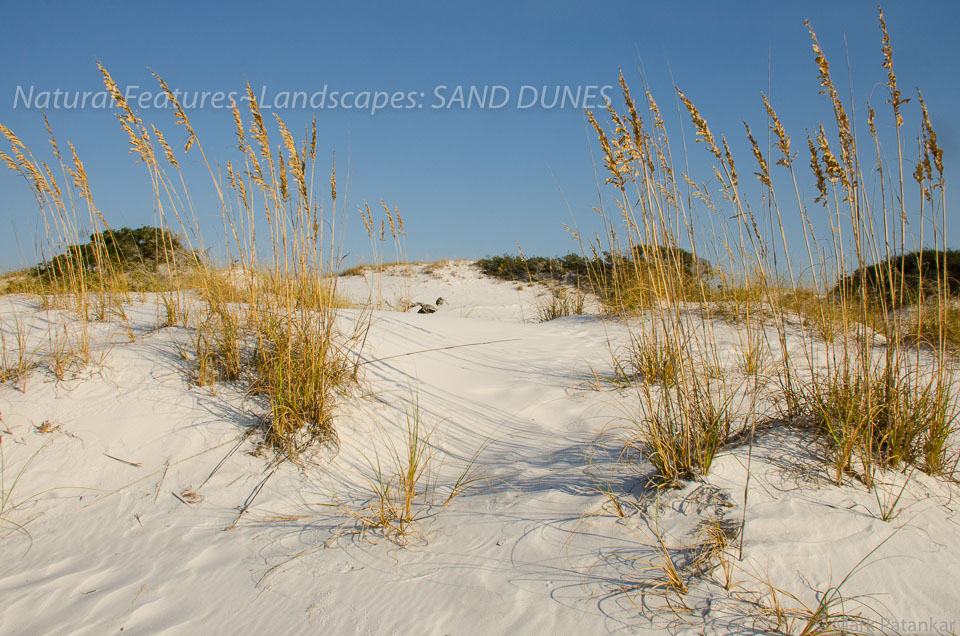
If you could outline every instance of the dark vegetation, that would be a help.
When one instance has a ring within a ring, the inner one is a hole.
[[[860,298],[864,287],[869,300],[882,302],[888,306],[896,306],[914,304],[928,298],[938,297],[938,284],[945,285],[946,289],[942,290],[948,296],[960,296],[960,250],[939,250],[927,249],[894,256],[884,261],[857,269],[850,275],[840,280],[832,292],[837,296],[846,296],[852,298]]]
[[[105,267],[104,256],[109,260],[109,265],[117,266],[122,270],[144,270],[156,273],[161,267],[178,265],[187,266],[195,263],[193,255],[183,244],[181,237],[168,230],[147,226],[136,229],[124,227],[117,230],[100,232],[91,235],[87,244],[69,246],[65,252],[32,268],[40,276],[50,277],[66,269],[67,260],[71,260],[89,272],[94,272]]]
[[[510,281],[587,283],[609,281],[615,276],[622,276],[642,268],[647,261],[655,261],[657,251],[668,260],[676,262],[684,275],[708,275],[711,271],[711,265],[703,259],[696,259],[692,253],[681,248],[653,247],[634,247],[632,259],[629,255],[604,252],[602,257],[586,258],[573,252],[562,257],[531,257],[508,255],[489,257],[478,260],[477,265],[484,274]]]
[[[92,280],[102,277],[121,277],[130,289],[152,289],[161,283],[161,279],[173,271],[194,269],[202,256],[184,246],[182,237],[166,229],[145,226],[135,229],[125,227],[91,234],[88,242],[68,246],[63,253],[7,276],[3,292],[34,292],[52,287],[81,271]]]
[[[577,254],[572,253],[562,257],[525,257],[505,254],[501,256],[496,256],[484,258],[477,261],[477,265],[484,274],[509,281],[524,281],[535,282],[558,281],[565,282],[569,278],[586,281],[590,274],[591,266],[596,266],[597,262],[588,260]]]

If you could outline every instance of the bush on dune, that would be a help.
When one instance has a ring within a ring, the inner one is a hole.
[[[174,270],[194,268],[201,259],[200,254],[184,246],[182,237],[166,229],[148,226],[133,229],[127,227],[92,233],[86,243],[69,245],[59,254],[36,265],[23,269],[8,276],[2,286],[5,293],[43,291],[81,270],[90,277],[120,275],[126,282],[128,288],[141,289],[155,287],[159,280],[158,275]]]
[[[833,295],[856,298],[865,292],[868,299],[884,303],[888,306],[911,305],[939,295],[938,285],[947,296],[960,296],[960,250],[943,250],[925,249],[891,257],[875,264],[862,267],[840,280],[833,290]]]
[[[481,259],[476,262],[483,274],[511,281],[589,283],[602,287],[615,276],[627,276],[630,271],[668,261],[673,262],[683,275],[693,278],[697,276],[706,277],[712,272],[712,266],[704,259],[699,259],[683,248],[659,246],[634,246],[631,253],[605,251],[602,256],[585,257],[573,252],[561,257],[528,257],[505,254]]]

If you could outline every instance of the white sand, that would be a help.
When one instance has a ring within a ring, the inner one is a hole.
[[[735,564],[733,594],[723,589],[719,571],[691,579],[685,608],[659,586],[655,531],[670,548],[693,545],[698,522],[717,517],[740,523],[748,450],[745,445],[722,452],[704,481],[654,496],[642,490],[652,468],[641,460],[617,461],[621,446],[610,437],[637,410],[635,390],[595,388],[594,372],[609,373],[611,353],[627,339],[625,326],[594,316],[576,316],[543,323],[532,322],[539,288],[492,281],[461,262],[438,273],[381,279],[384,300],[449,301],[434,315],[375,310],[366,349],[363,384],[338,412],[339,452],[322,449],[302,467],[286,462],[275,470],[244,434],[264,410],[237,387],[218,386],[216,392],[191,386],[178,350],[189,345],[190,333],[182,328],[157,329],[157,308],[150,298],[128,309],[133,338],[117,321],[92,325],[100,359],[62,382],[38,368],[21,384],[0,386],[4,497],[21,471],[0,534],[0,633],[9,634],[70,633],[433,633],[769,633],[770,624],[752,598],[771,604],[764,580],[798,598],[780,597],[784,606],[816,605],[817,599],[892,534],[841,587],[846,611],[881,621],[873,631],[933,633],[920,620],[960,632],[960,527],[958,487],[917,473],[911,476],[893,522],[881,521],[876,496],[857,483],[833,486],[814,440],[801,431],[776,428],[761,434],[753,450],[743,561]],[[434,449],[436,499],[403,547],[372,532],[360,535],[346,509],[361,510],[370,497],[371,460],[397,444],[416,403]],[[7,296],[0,303],[9,361],[15,318],[41,347],[50,324],[73,325],[69,316],[39,310],[33,301]],[[478,449],[483,482],[445,506],[440,506],[463,467]],[[371,279],[342,279],[340,292],[358,301],[369,295]],[[733,354],[738,338],[733,328],[717,325],[717,338]],[[618,517],[603,488],[622,493],[627,517]],[[896,497],[905,476],[888,474],[887,497]],[[240,522],[237,510],[269,476]],[[198,491],[195,504],[174,497],[190,490]],[[671,552],[679,565],[690,552]],[[361,312],[344,310],[344,321]],[[53,432],[37,432],[48,421]]]

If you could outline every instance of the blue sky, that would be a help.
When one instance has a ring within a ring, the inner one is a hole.
[[[745,175],[754,171],[740,121],[746,119],[765,141],[761,91],[767,91],[799,147],[805,130],[830,117],[827,104],[820,95],[804,19],[812,21],[842,88],[847,89],[846,57],[852,71],[852,96],[860,108],[868,98],[878,108],[886,98],[875,4],[868,2],[626,2],[396,3],[128,2],[69,3],[42,1],[5,4],[0,10],[5,48],[0,75],[0,120],[35,149],[46,149],[40,110],[13,106],[18,86],[41,91],[100,91],[99,60],[121,85],[153,90],[152,69],[179,90],[237,91],[249,84],[272,95],[285,91],[395,91],[423,93],[422,108],[370,112],[328,108],[317,111],[323,171],[335,150],[342,185],[350,181],[349,227],[345,247],[351,260],[370,258],[368,243],[355,208],[363,200],[398,204],[407,225],[409,258],[476,257],[515,251],[518,243],[527,254],[560,254],[577,249],[560,223],[571,221],[567,201],[581,226],[591,228],[597,195],[583,110],[515,107],[521,87],[615,85],[618,66],[639,92],[640,64],[678,142],[681,134],[672,86],[675,82],[694,100],[715,133],[728,134]],[[958,73],[960,6],[955,2],[891,3],[884,7],[902,89],[910,96],[917,85],[923,90],[946,155],[948,181],[956,172],[951,159],[960,141]],[[146,173],[128,153],[126,140],[109,110],[85,109],[47,110],[60,141],[73,140],[91,177],[96,201],[113,226],[156,223]],[[37,213],[34,200],[21,180],[4,171],[0,176],[0,267],[7,269],[36,260]],[[235,159],[233,124],[228,110],[194,109],[189,114],[212,160]],[[510,90],[511,100],[503,109],[433,108],[438,87],[498,85]],[[209,191],[193,153],[185,161],[201,211],[206,241],[216,240],[220,218],[204,193]],[[693,168],[705,180],[702,148],[692,146],[688,119],[682,118]],[[154,110],[144,114],[182,143],[182,129],[173,130],[170,113]],[[313,111],[291,109],[280,112],[294,130],[302,130]],[[960,248],[960,231],[949,230],[948,243]],[[915,120],[908,119],[907,136],[915,135]]]

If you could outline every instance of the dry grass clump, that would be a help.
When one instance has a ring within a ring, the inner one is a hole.
[[[381,275],[390,270],[395,270],[400,273],[407,274],[417,266],[423,264],[418,261],[399,261],[384,262],[379,259],[373,264],[369,264],[363,263],[341,270],[338,275],[341,276],[366,276],[370,274],[377,275]],[[424,273],[431,274],[435,273],[441,269],[448,261],[437,261],[426,265],[423,270]],[[383,237],[385,241],[386,233]],[[365,215],[366,211],[361,214]],[[385,226],[384,231],[387,231]]]
[[[714,387],[709,379],[686,377],[675,386],[658,392],[657,399],[651,394],[643,407],[643,414],[636,424],[636,438],[630,441],[653,466],[660,481],[668,485],[679,485],[682,481],[695,479],[708,473],[714,457],[734,432],[734,418],[730,408],[731,397],[726,397]]]
[[[316,161],[316,123],[306,129],[304,140],[297,144],[283,119],[275,116],[280,142],[275,148],[270,142],[270,133],[252,93],[248,89],[249,119],[245,124],[237,106],[232,107],[243,169],[227,161],[225,184],[210,171],[221,205],[221,213],[229,237],[225,249],[234,254],[235,268],[228,273],[242,280],[225,280],[222,273],[205,266],[199,296],[203,303],[197,326],[198,377],[201,382],[247,380],[252,392],[268,400],[265,437],[273,446],[293,457],[312,439],[328,440],[334,437],[332,422],[335,393],[356,376],[344,370],[350,365],[349,337],[337,329],[335,282],[327,283],[337,263],[335,235],[324,233],[327,226],[336,227],[337,211],[336,172],[330,174],[331,215],[326,219],[311,179]],[[154,127],[167,167],[142,140],[150,135],[135,114],[124,126],[155,179],[174,189],[166,170],[179,175],[179,161]],[[202,145],[174,95],[168,94],[174,104],[176,123],[185,127],[189,136],[184,152],[195,144],[206,162]],[[262,262],[255,237],[257,221],[266,223],[270,248],[268,261]],[[177,206],[181,198],[167,197],[165,203],[171,219],[182,225],[189,212]],[[113,94],[122,111],[130,115],[121,95]],[[113,80],[104,69],[105,81],[109,88]],[[169,313],[176,312],[176,298]]]
[[[609,137],[592,112],[587,115],[597,132],[610,176],[606,181],[615,187],[615,202],[625,222],[625,230],[611,231],[605,250],[597,236],[589,248],[594,254],[609,252],[612,265],[602,297],[614,310],[643,312],[647,326],[632,335],[628,361],[616,363],[625,375],[639,378],[640,413],[634,430],[635,437],[626,442],[654,465],[658,478],[669,485],[706,474],[717,451],[725,444],[737,425],[730,407],[732,392],[725,379],[702,373],[695,361],[708,357],[712,340],[711,310],[715,305],[714,269],[705,267],[694,240],[688,241],[690,248],[681,248],[677,228],[683,229],[687,219],[679,205],[664,124],[649,92],[645,99],[654,123],[648,130],[622,76],[620,84],[628,113],[621,115],[610,104],[607,109],[615,132]],[[704,311],[691,312],[695,306]]]
[[[856,597],[848,598],[841,595],[838,588],[831,589],[821,595],[821,601],[816,604],[806,604],[794,595],[767,582],[767,593],[756,602],[758,608],[754,617],[772,633],[781,634],[797,634],[803,636],[835,636],[851,634],[867,634],[882,633],[880,624],[863,616],[862,609],[865,604],[862,599]]]
[[[801,388],[800,407],[802,412],[808,413],[827,441],[831,452],[837,484],[846,473],[853,473],[868,485],[872,485],[874,473],[878,470],[915,466],[932,475],[953,473],[957,467],[950,464],[950,435],[955,428],[958,416],[955,401],[955,386],[952,382],[932,380],[919,370],[909,373],[898,367],[887,369],[875,367],[865,372],[858,369],[842,369],[819,375]]]
[[[251,393],[264,395],[269,398],[270,412],[267,440],[275,446],[294,452],[301,441],[330,440],[335,437],[333,418],[337,395],[357,379],[358,366],[348,347],[356,344],[356,338],[342,340],[333,321],[324,322],[324,316],[296,315],[292,317],[279,315],[258,324],[256,333],[257,345],[253,360],[254,376],[251,385]]]
[[[641,604],[644,612],[668,611],[676,616],[691,610],[686,599],[692,588],[719,569],[726,591],[733,593],[735,586],[732,547],[738,535],[740,525],[717,516],[704,521],[691,531],[692,540],[672,545],[667,543],[661,530],[659,517],[660,503],[659,491],[648,529],[636,531],[643,547],[623,552],[619,551],[612,554],[613,558],[630,569],[626,584],[619,589],[618,593],[630,593],[636,591],[658,595],[666,601],[666,607],[658,607],[645,601]]]
[[[955,302],[941,304],[935,303],[925,303],[915,309],[912,320],[906,325],[907,338],[915,334],[918,342],[935,349],[939,346],[945,347],[954,352],[960,348],[960,306]]]
[[[775,586],[767,577],[759,581],[764,589],[751,600],[759,610],[751,618],[759,619],[763,627],[775,633],[790,634],[800,634],[804,636],[821,636],[845,634],[863,634],[886,633],[885,625],[864,615],[864,609],[875,616],[878,611],[868,603],[869,596],[845,596],[841,590],[853,576],[869,565],[868,560],[895,535],[895,530],[857,562],[836,586],[830,585],[824,590],[816,591],[816,603],[807,603],[791,593]]]
[[[92,347],[86,329],[62,321],[55,313],[48,313],[40,324],[32,324],[20,314],[14,312],[9,322],[0,320],[0,382],[9,382],[26,393],[27,380],[33,371],[39,369],[53,375],[57,380],[61,381],[80,373],[87,365],[102,363],[111,348],[110,342],[106,346]]]
[[[825,208],[833,217],[839,232],[846,217],[853,250],[843,250],[839,235],[835,239],[833,279],[839,281],[832,293],[840,307],[840,330],[845,341],[827,343],[827,380],[814,373],[801,390],[806,411],[819,422],[834,450],[837,470],[850,468],[849,457],[855,448],[868,486],[874,467],[895,468],[912,464],[931,474],[950,474],[947,445],[956,425],[956,382],[949,368],[946,324],[942,319],[928,336],[933,343],[932,356],[912,347],[900,305],[925,303],[942,317],[947,313],[954,284],[948,263],[951,253],[946,249],[942,155],[921,93],[916,94],[920,110],[919,158],[913,175],[921,204],[918,216],[931,222],[933,249],[908,259],[904,246],[912,233],[907,210],[885,200],[878,210],[861,193],[860,151],[854,143],[848,117],[832,81],[826,59],[811,29],[822,89],[831,99],[839,132],[839,161],[820,128],[816,149],[811,142],[811,166],[819,166],[828,181],[818,183]],[[900,164],[905,160],[900,147],[901,107],[906,103],[897,87],[889,41],[881,12],[880,21],[885,45],[883,51]],[[874,110],[868,109],[870,135],[880,153]],[[905,187],[901,169],[899,178],[888,185],[903,194]],[[875,346],[877,330],[886,337],[883,347]],[[898,254],[891,245],[891,236],[900,240]],[[856,267],[855,275],[847,275],[847,267]],[[849,347],[851,337],[860,346]],[[927,264],[920,262],[927,253]]]
[[[655,328],[636,334],[631,334],[625,361],[618,365],[625,379],[636,378],[648,383],[658,384],[667,388],[675,386],[680,378],[684,349],[683,344],[661,330]]]
[[[676,325],[671,329],[649,328],[631,336],[626,362],[621,362],[620,373],[626,380],[638,379],[639,413],[625,441],[625,446],[636,451],[653,465],[658,483],[673,486],[707,474],[716,454],[750,419],[750,412],[738,412],[750,390],[742,391],[730,383],[726,374],[711,373],[700,360],[710,357],[710,352],[699,349],[697,345],[702,336],[688,323],[687,327]]]
[[[656,240],[669,244],[676,239],[672,230],[663,228],[646,230],[641,233],[640,228],[631,222],[627,246],[622,246],[616,236],[610,236],[610,246],[615,254],[603,262],[604,267],[591,267],[590,272],[596,293],[611,307],[620,311],[638,311],[655,309],[687,302],[701,302],[710,287],[715,271],[693,253],[674,244],[667,247],[657,245]],[[651,231],[664,235],[657,240],[647,236]],[[655,227],[660,220],[649,223]]]
[[[230,382],[240,380],[244,367],[248,364],[249,330],[246,324],[241,323],[244,317],[239,309],[225,303],[209,300],[204,312],[196,323],[194,336],[196,381],[199,386],[209,386],[221,381]]]
[[[391,446],[389,453],[390,464],[385,470],[378,453],[370,463],[374,474],[369,483],[374,496],[370,504],[356,516],[363,530],[377,530],[390,540],[403,544],[408,540],[412,526],[422,520],[429,512],[432,501],[428,474],[431,467],[433,452],[428,442],[431,431],[422,430],[418,410],[407,418],[406,438],[401,449]]]
[[[630,582],[619,589],[617,593],[626,594],[637,591],[661,595],[672,608],[671,600],[684,605],[684,598],[689,592],[689,587],[694,574],[691,570],[692,561],[688,549],[681,546],[673,546],[666,543],[656,521],[649,532],[644,531],[638,532],[646,549],[639,552],[630,552],[618,553],[613,556],[633,571],[629,578]]]
[[[644,573],[654,573],[654,583],[642,586],[648,589],[655,591],[659,590],[666,594],[673,593],[680,599],[689,592],[689,576],[682,564],[678,564],[677,553],[683,554],[681,550],[669,547],[665,544],[659,531],[654,531],[656,542],[652,544],[655,556],[653,559],[636,559],[643,564],[640,569]]]
[[[333,418],[337,397],[357,379],[357,355],[367,323],[360,317],[353,332],[345,332],[339,327],[337,309],[343,305],[336,295],[337,240],[333,230],[337,221],[337,193],[335,168],[330,172],[330,215],[326,218],[310,178],[316,162],[316,123],[306,129],[304,141],[298,146],[282,118],[275,117],[282,143],[273,151],[269,141],[269,133],[254,97],[248,91],[250,120],[245,126],[236,105],[233,110],[242,159],[247,168],[242,171],[227,163],[227,189],[240,204],[237,210],[221,193],[222,213],[233,240],[228,247],[237,254],[233,278],[225,280],[220,272],[208,271],[201,295],[205,310],[198,327],[198,361],[212,372],[209,380],[247,380],[252,394],[264,396],[269,404],[264,437],[272,446],[293,457],[313,440],[334,440]],[[260,260],[253,233],[259,211],[267,225],[272,259],[265,263]],[[256,190],[265,198],[260,210],[253,203]]]
[[[835,297],[819,293],[814,289],[799,288],[788,294],[781,294],[786,311],[795,313],[804,328],[819,341],[832,341],[843,335],[844,326],[852,321],[844,318],[850,311],[850,305],[838,303]],[[872,316],[874,312],[868,312]]]
[[[696,556],[694,560],[694,567],[704,575],[718,569],[725,589],[730,592],[734,584],[734,566],[732,550],[734,544],[739,535],[740,529],[739,524],[720,518],[707,519],[700,524],[697,534],[698,542],[695,547]]]
[[[424,274],[432,276],[438,276],[454,262],[449,259],[441,259],[439,260],[430,262],[426,264],[422,270]]]
[[[559,318],[575,315],[580,315],[584,313],[585,296],[579,287],[571,288],[555,283],[550,283],[546,294],[538,299],[537,306],[537,318],[539,322],[545,322]]]
[[[740,345],[736,355],[738,369],[746,376],[757,376],[765,371],[768,360],[768,348],[763,331],[748,323],[748,328],[743,332],[737,332],[740,337]]]
[[[197,292],[203,304],[195,326],[195,381],[202,386],[212,386],[219,382],[242,382],[248,385],[250,394],[265,397],[269,409],[266,417],[265,438],[270,445],[294,456],[313,440],[334,441],[333,415],[338,397],[357,381],[359,370],[357,355],[366,325],[362,317],[353,333],[340,331],[334,309],[342,305],[325,282],[286,288],[284,281],[261,276],[254,283],[237,285],[225,279],[221,272],[212,272],[212,279]]]
[[[400,446],[388,441],[387,458],[382,458],[376,450],[373,458],[367,458],[371,468],[371,476],[368,481],[373,497],[360,508],[345,506],[346,513],[356,520],[361,533],[373,532],[401,546],[407,545],[410,540],[419,535],[417,530],[425,520],[431,517],[482,479],[475,467],[477,459],[486,446],[482,445],[467,462],[455,481],[445,488],[445,497],[438,483],[441,464],[437,457],[438,452],[432,441],[434,430],[423,427],[418,406],[414,405],[407,415],[405,433]]]
[[[14,346],[8,355],[8,339],[6,325],[0,324],[0,377],[0,382],[21,382],[21,390],[25,392],[26,388],[26,379],[29,372],[38,366],[38,351],[30,345],[27,327],[22,318],[14,314],[13,319],[13,331],[12,338]]]

